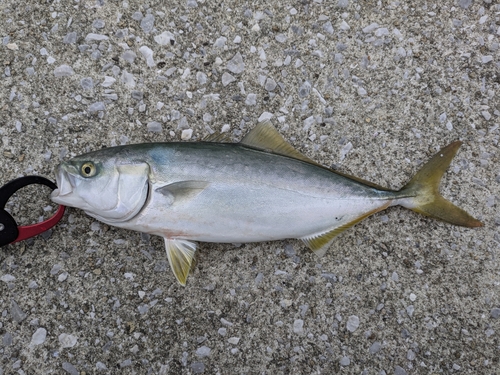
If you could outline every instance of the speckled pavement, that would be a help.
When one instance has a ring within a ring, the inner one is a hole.
[[[283,136],[304,154],[323,164],[397,190],[440,148],[457,139],[464,143],[443,181],[442,194],[484,222],[484,228],[465,229],[438,222],[401,208],[392,208],[371,217],[339,236],[326,256],[318,260],[299,240],[252,244],[201,244],[198,264],[186,287],[178,285],[168,266],[162,239],[100,224],[76,209],[69,209],[60,224],[40,237],[0,249],[0,374],[398,374],[499,374],[500,338],[499,190],[500,54],[500,6],[494,0],[392,1],[199,1],[15,1],[0,1],[0,90],[1,184],[19,176],[37,174],[52,178],[59,161],[84,152],[118,144],[178,140],[195,141],[220,130],[237,141],[260,120],[270,119]],[[24,224],[49,216],[57,208],[48,200],[48,190],[30,188],[11,199],[7,208]]]

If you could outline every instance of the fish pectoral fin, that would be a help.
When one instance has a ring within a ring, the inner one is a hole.
[[[165,244],[168,261],[175,276],[181,285],[185,286],[187,278],[191,269],[196,250],[196,243],[185,240],[181,240],[165,238]]]
[[[313,160],[302,154],[286,141],[274,127],[270,121],[259,122],[249,133],[247,133],[240,143],[245,146],[265,151],[300,160],[315,165],[320,165]]]
[[[370,211],[358,217],[351,221],[336,227],[325,232],[308,236],[301,238],[305,245],[309,247],[316,255],[320,257],[324,256],[326,252],[331,245],[335,237],[356,224],[369,216],[386,208],[390,205],[391,201],[389,201],[381,207]]]
[[[155,189],[155,191],[171,199],[172,204],[176,203],[180,203],[191,199],[195,197],[203,191],[210,183],[206,181],[189,180],[185,181],[180,181],[169,184]]]

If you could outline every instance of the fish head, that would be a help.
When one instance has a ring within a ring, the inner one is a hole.
[[[88,214],[103,222],[114,224],[128,221],[138,214],[147,202],[149,187],[149,165],[141,161],[126,160],[118,155],[113,155],[107,149],[75,157],[60,164],[57,169],[56,178],[58,188],[52,192],[51,198],[55,203],[82,209]]]

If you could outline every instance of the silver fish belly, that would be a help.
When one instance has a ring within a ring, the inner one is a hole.
[[[400,191],[391,191],[350,176],[341,175],[319,165],[292,148],[269,123],[261,123],[245,137],[241,143],[157,143],[114,147],[79,156],[61,164],[57,178],[59,188],[51,195],[54,202],[84,209],[86,213],[108,224],[164,237],[169,261],[176,277],[181,284],[185,284],[196,249],[194,241],[211,242],[255,242],[295,238],[300,239],[319,256],[324,254],[336,235],[368,216],[392,205],[401,205],[414,210],[458,225],[477,226],[482,224],[440,196],[437,189],[441,177],[459,147],[457,142],[442,150],[444,158],[435,158]]]

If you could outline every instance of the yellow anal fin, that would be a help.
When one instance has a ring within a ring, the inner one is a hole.
[[[175,276],[181,285],[185,286],[187,278],[190,272],[196,250],[196,244],[190,241],[164,238],[168,261]]]
[[[309,247],[317,256],[322,257],[326,252],[330,246],[336,236],[348,229],[369,216],[375,213],[383,210],[390,206],[391,202],[392,201],[388,201],[382,206],[366,213],[349,222],[323,233],[301,238],[305,245]]]

